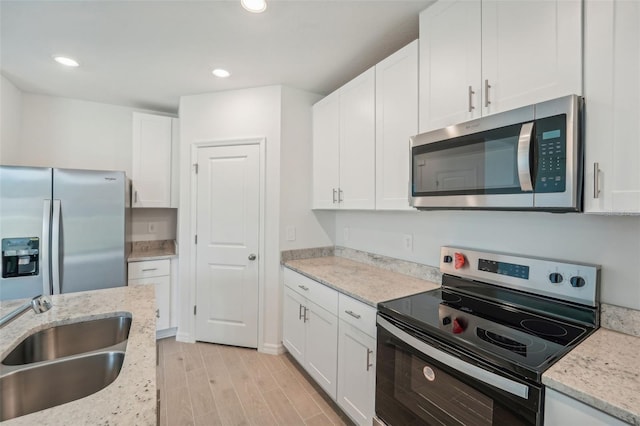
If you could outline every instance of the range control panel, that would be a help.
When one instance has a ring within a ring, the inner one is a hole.
[[[536,294],[552,297],[594,307],[597,303],[600,266],[580,263],[572,263],[535,257],[526,257],[494,252],[485,252],[471,249],[443,246],[441,250],[440,269],[442,273],[486,282],[492,284]]]

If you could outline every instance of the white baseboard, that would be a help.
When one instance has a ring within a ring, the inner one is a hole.
[[[195,338],[188,333],[180,332],[179,331],[176,335],[176,340],[180,342],[191,343],[195,343]]]
[[[168,328],[170,329],[158,330],[156,332],[156,340],[162,339],[170,337],[176,336],[177,332],[177,328]]]
[[[258,349],[259,352],[265,353],[273,355],[278,355],[282,354],[286,352],[286,350],[282,343],[278,344],[266,343],[264,343],[261,348]]]

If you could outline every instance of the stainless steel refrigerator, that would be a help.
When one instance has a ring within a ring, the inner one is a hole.
[[[2,246],[0,289],[0,300],[32,297],[41,294],[57,294],[100,289],[126,285],[126,257],[129,251],[129,244],[126,240],[128,207],[128,182],[124,172],[79,170],[8,166],[0,166],[0,239]]]

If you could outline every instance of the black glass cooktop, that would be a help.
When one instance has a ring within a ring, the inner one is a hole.
[[[407,324],[420,332],[471,351],[484,359],[526,376],[539,379],[542,372],[563,354],[596,328],[552,318],[505,303],[489,300],[482,295],[478,296],[443,287],[443,288],[381,303],[377,306],[381,314],[402,323]]]

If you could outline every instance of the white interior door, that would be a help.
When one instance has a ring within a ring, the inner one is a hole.
[[[260,147],[256,144],[230,146],[204,147],[198,149],[196,277],[196,340],[246,347],[257,348],[258,332],[259,227]]]

